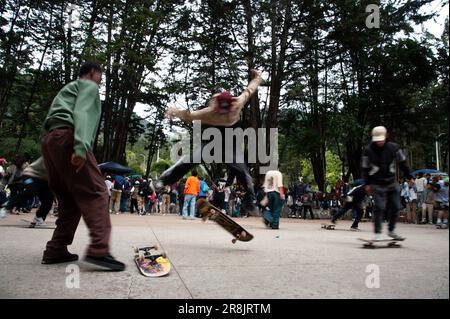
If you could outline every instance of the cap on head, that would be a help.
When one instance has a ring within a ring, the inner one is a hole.
[[[217,98],[218,110],[219,113],[222,114],[228,113],[230,108],[233,96],[229,91],[223,91],[225,92],[221,92],[216,98]]]
[[[384,126],[376,126],[378,127],[374,127],[372,131],[372,141],[375,142],[380,142],[386,140],[387,130]]]

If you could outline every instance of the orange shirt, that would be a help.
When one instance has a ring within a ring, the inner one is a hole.
[[[200,182],[198,178],[193,176],[190,176],[187,180],[185,185],[184,194],[187,195],[191,195],[198,196],[198,195],[200,191]]]

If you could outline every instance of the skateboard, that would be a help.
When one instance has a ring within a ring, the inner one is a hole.
[[[448,229],[448,225],[446,224],[437,224],[436,227],[436,229]]]
[[[383,247],[392,248],[399,248],[402,246],[397,242],[405,240],[405,239],[398,240],[396,239],[387,239],[375,240],[371,240],[360,238],[357,239],[364,242],[363,245],[364,248],[379,248]],[[379,243],[383,243],[381,242],[385,242],[388,244],[385,246],[381,246],[375,244]]]
[[[238,240],[246,242],[252,240],[254,236],[237,223],[218,208],[212,205],[204,199],[199,199],[196,204],[197,209],[204,222],[208,219],[210,219],[214,221],[227,231],[233,236],[232,243],[235,244]]]
[[[134,255],[134,260],[141,274],[147,277],[161,277],[169,274],[171,269],[171,265],[165,253],[160,252],[159,248],[156,244],[155,246],[144,247],[140,248],[136,247],[133,247]]]
[[[27,228],[31,228],[44,229],[55,229],[56,227],[54,223],[48,222],[47,221],[45,225],[38,225],[33,221],[28,220],[24,219],[22,219],[20,220],[28,225],[23,227]]]
[[[335,230],[336,225],[334,224],[322,224],[321,228],[328,230]]]

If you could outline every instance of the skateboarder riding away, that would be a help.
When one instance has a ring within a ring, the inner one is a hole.
[[[362,159],[362,176],[365,182],[365,189],[368,194],[373,193],[374,201],[374,208],[375,240],[381,240],[382,223],[386,210],[388,213],[388,236],[397,240],[402,240],[403,238],[395,233],[396,222],[401,209],[400,198],[400,187],[397,182],[396,175],[396,169],[397,163],[403,173],[406,177],[411,178],[410,170],[406,163],[406,157],[398,145],[387,140],[387,129],[381,125],[372,129],[372,142],[364,148]]]
[[[224,92],[214,95],[205,108],[192,112],[186,110],[170,107],[165,115],[170,118],[176,117],[186,122],[201,121],[202,125],[205,124],[219,129],[224,137],[225,135],[225,128],[237,128],[241,126],[240,121],[240,113],[251,97],[257,90],[259,85],[263,82],[260,71],[252,70],[251,73],[252,79],[245,90],[237,97],[233,97],[229,92]],[[259,211],[256,205],[256,198],[252,179],[245,164],[236,161],[237,156],[235,148],[233,151],[233,163],[225,163],[231,171],[231,175],[236,176],[239,183],[244,186],[246,193],[244,199],[242,208],[245,214],[255,214]],[[189,158],[183,157],[176,163],[162,174],[156,188],[160,189],[164,185],[170,185],[176,182],[186,174],[190,170],[198,164],[192,162]],[[201,147],[193,152],[202,152],[203,146]],[[222,154],[231,150],[224,150],[224,144]],[[236,145],[240,145],[238,140]]]
[[[81,217],[83,218],[89,230],[91,242],[87,251],[86,261],[113,270],[124,270],[126,266],[111,256],[109,244],[111,229],[111,224],[108,209],[108,194],[103,177],[100,172],[92,150],[92,146],[96,135],[101,113],[101,105],[99,93],[99,87],[102,76],[102,69],[97,63],[88,62],[80,67],[79,79],[68,84],[60,91],[53,101],[43,126],[45,133],[42,139],[42,152],[48,174],[49,185],[56,195],[59,205],[59,213],[52,239],[47,244],[42,260],[42,264],[50,264],[74,261],[78,260],[78,255],[69,253],[67,248],[72,242]]]

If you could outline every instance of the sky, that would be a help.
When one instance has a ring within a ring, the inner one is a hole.
[[[442,35],[444,28],[445,20],[449,13],[449,7],[448,2],[445,7],[441,8],[442,0],[434,0],[431,4],[427,6],[422,9],[423,12],[438,11],[440,12],[436,18],[432,19],[421,25],[415,25],[415,31],[416,35],[420,35],[423,31],[427,31],[432,34],[436,37],[440,37]],[[139,117],[145,117],[149,114],[144,111],[149,107],[144,104],[138,103],[134,110]],[[180,107],[179,103],[177,103],[176,107]]]

